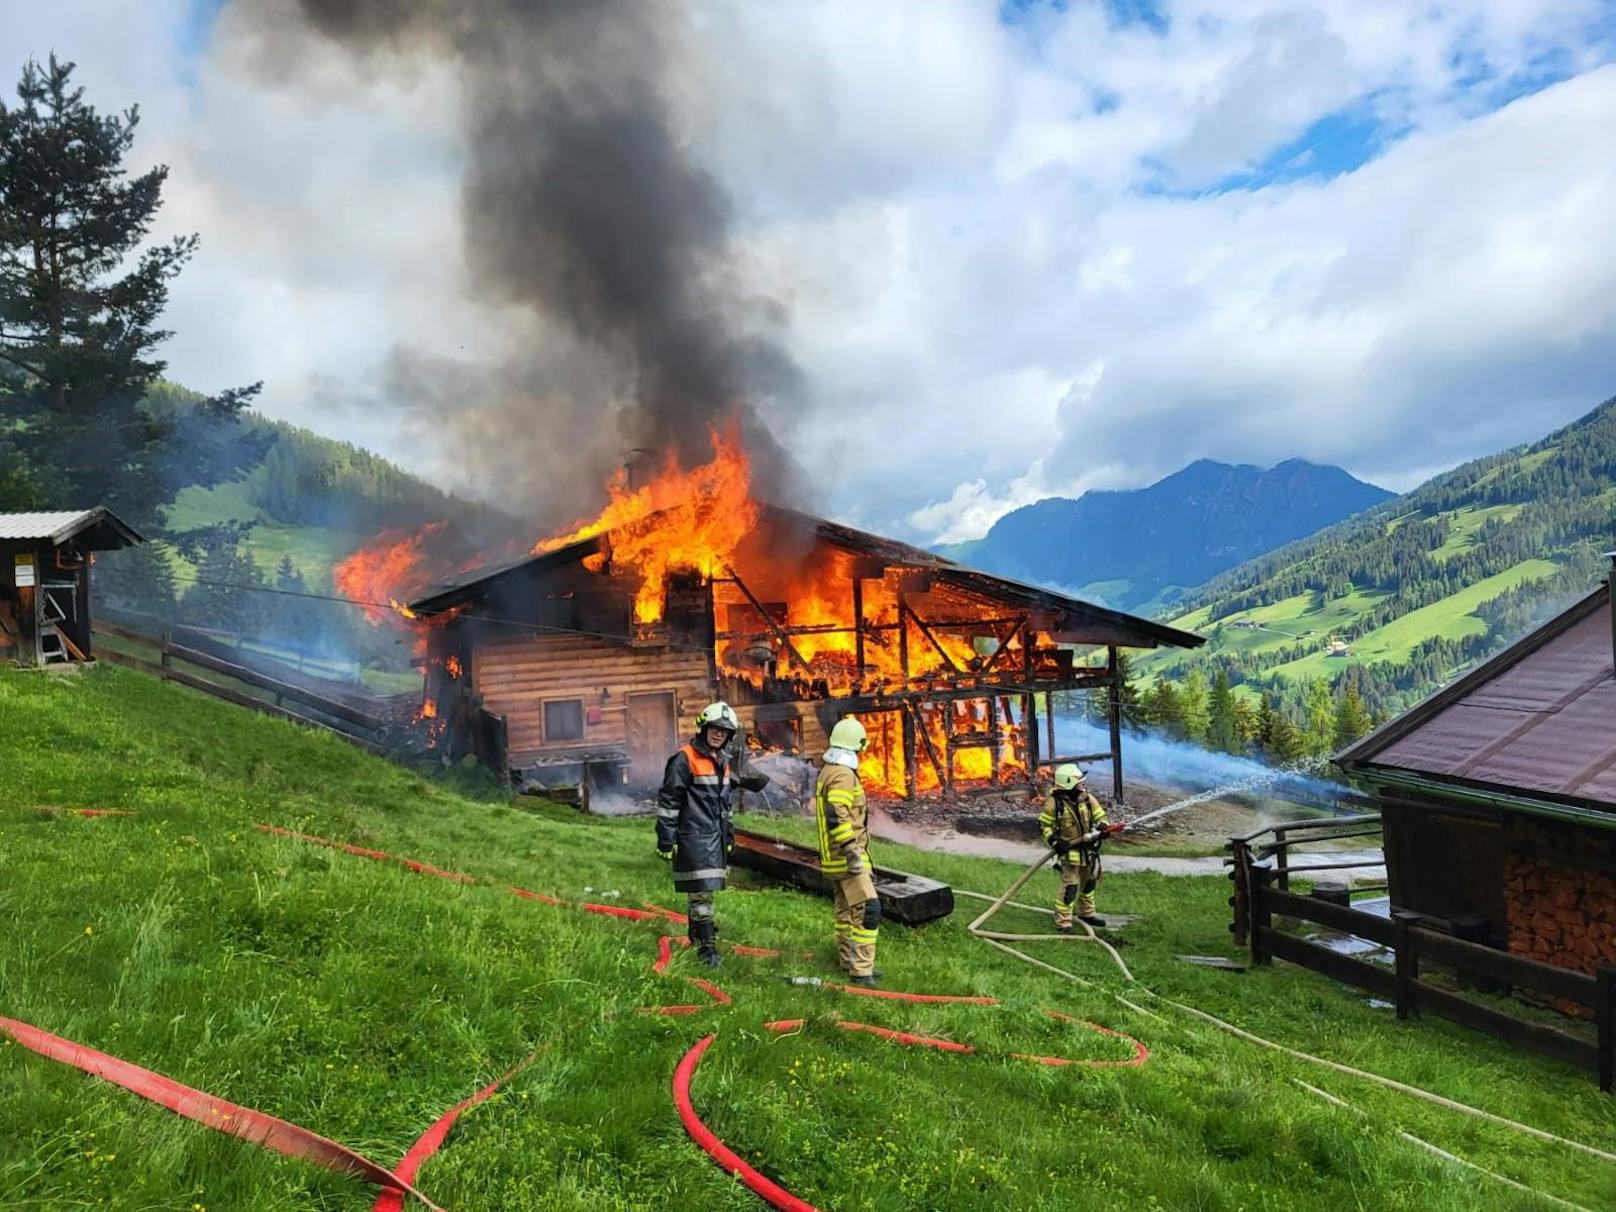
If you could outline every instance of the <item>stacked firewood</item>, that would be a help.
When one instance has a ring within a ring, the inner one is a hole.
[[[1616,879],[1600,872],[1540,858],[1510,855],[1505,882],[1510,952],[1530,959],[1590,974],[1607,967],[1616,967]],[[1591,1012],[1567,1004],[1563,1009],[1584,1015]]]

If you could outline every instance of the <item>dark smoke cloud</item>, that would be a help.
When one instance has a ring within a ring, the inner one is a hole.
[[[777,420],[795,411],[799,371],[774,339],[781,309],[743,298],[734,270],[729,200],[677,133],[667,98],[681,80],[675,36],[686,16],[669,0],[263,0],[275,36],[264,39],[270,57],[297,53],[283,23],[291,12],[304,28],[349,50],[368,69],[450,63],[462,86],[467,155],[462,194],[465,258],[480,300],[523,308],[535,321],[534,341],[501,368],[455,371],[444,363],[424,374],[403,351],[388,370],[396,391],[402,377],[415,389],[392,396],[419,420],[435,405],[452,427],[459,454],[489,476],[527,467],[555,475],[586,460],[597,480],[617,453],[631,446],[676,451],[686,463],[703,461],[709,424],[735,414],[745,428],[764,496],[791,499],[789,462],[760,415],[764,408]],[[552,330],[558,324],[577,338],[577,348],[557,349]]]

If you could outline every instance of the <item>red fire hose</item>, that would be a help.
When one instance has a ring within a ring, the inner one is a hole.
[[[487,1099],[506,1081],[532,1063],[539,1053],[533,1053],[517,1065],[473,1095],[453,1106],[427,1129],[405,1154],[394,1172],[398,1178],[408,1182],[413,1180],[421,1165],[440,1149],[450,1129],[463,1112]],[[373,1204],[372,1212],[402,1212],[404,1192],[395,1187],[386,1187]]]
[[[0,1031],[27,1049],[117,1085],[195,1122],[293,1157],[304,1159],[336,1172],[354,1175],[371,1183],[411,1194],[434,1212],[444,1212],[411,1185],[408,1176],[396,1174],[328,1138],[274,1116],[218,1098],[157,1073],[13,1019],[0,1017]]]
[[[785,1212],[818,1212],[815,1207],[784,1189],[751,1166],[732,1151],[707,1127],[694,1110],[690,1095],[691,1081],[703,1055],[716,1038],[716,1034],[709,1034],[696,1043],[679,1062],[673,1077],[672,1094],[681,1122],[692,1139],[727,1172],[741,1180],[744,1184],[774,1207]]]
[[[1145,1045],[1132,1037],[1097,1024],[1073,1018],[1055,1011],[1045,1010],[1045,1014],[1064,1022],[1079,1023],[1101,1034],[1126,1041],[1134,1047],[1134,1056],[1124,1060],[1099,1060],[1044,1056],[1009,1052],[1008,1057],[1054,1067],[1080,1066],[1096,1068],[1139,1067],[1148,1060],[1149,1052]],[[945,1039],[923,1036],[875,1025],[839,1019],[835,1024],[839,1029],[851,1032],[866,1032],[905,1046],[921,1046],[958,1054],[973,1055],[977,1052],[976,1046]],[[764,1024],[767,1029],[781,1033],[798,1030],[805,1025],[806,1019],[772,1021]]]
[[[163,1076],[16,1021],[0,1017],[0,1030],[28,1048],[114,1082],[195,1121],[340,1172],[358,1175],[383,1189],[372,1212],[398,1212],[406,1192],[436,1212],[443,1212],[410,1184],[422,1163],[440,1149],[454,1123],[467,1110],[490,1097],[499,1086],[534,1060],[533,1056],[443,1114],[407,1151],[396,1171],[389,1171],[336,1142],[273,1116],[214,1098]],[[817,1212],[814,1208],[754,1169],[720,1141],[696,1114],[690,1100],[690,1083],[702,1056],[717,1036],[710,1033],[688,1051],[675,1070],[672,1094],[682,1122],[691,1138],[723,1167],[776,1208],[792,1212]],[[379,861],[398,863],[412,871],[465,884],[478,883],[474,877],[387,853],[259,823],[264,832]],[[524,899],[630,921],[685,921],[685,916],[655,905],[645,910],[588,902],[574,903],[514,886],[509,891]],[[999,1004],[993,997],[908,993],[826,983],[824,987],[843,993],[917,1003],[955,1003],[990,1006]],[[841,1030],[869,1032],[894,1042],[962,1054],[975,1054],[974,1046],[856,1022],[839,1021]],[[1103,1034],[1126,1040],[1136,1048],[1134,1058],[1124,1061],[1093,1061],[1009,1054],[1013,1057],[1048,1065],[1131,1066],[1145,1063],[1149,1052],[1141,1042],[1096,1024],[1084,1024]],[[711,1007],[693,1004],[645,1008],[656,1013],[679,1016],[734,1003],[731,995],[699,976],[683,978],[711,998]],[[674,941],[686,946],[687,940],[661,936],[652,970],[663,974],[670,963]],[[734,953],[761,957],[779,957],[778,950],[733,945]],[[766,1025],[776,1032],[801,1027],[803,1020],[780,1020]],[[1046,1012],[1063,1021],[1080,1021],[1050,1010]]]

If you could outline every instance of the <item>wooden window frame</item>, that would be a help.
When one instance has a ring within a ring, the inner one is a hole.
[[[541,700],[541,723],[543,742],[548,744],[584,740],[587,727],[587,722],[583,697],[567,697]],[[551,705],[576,704],[578,711],[578,730],[576,736],[551,737],[548,709]]]

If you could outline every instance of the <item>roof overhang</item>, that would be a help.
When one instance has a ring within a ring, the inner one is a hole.
[[[85,510],[0,514],[0,542],[46,542],[55,547],[70,541],[83,550],[94,551],[115,550],[143,543],[144,537],[103,506],[98,506]]]

